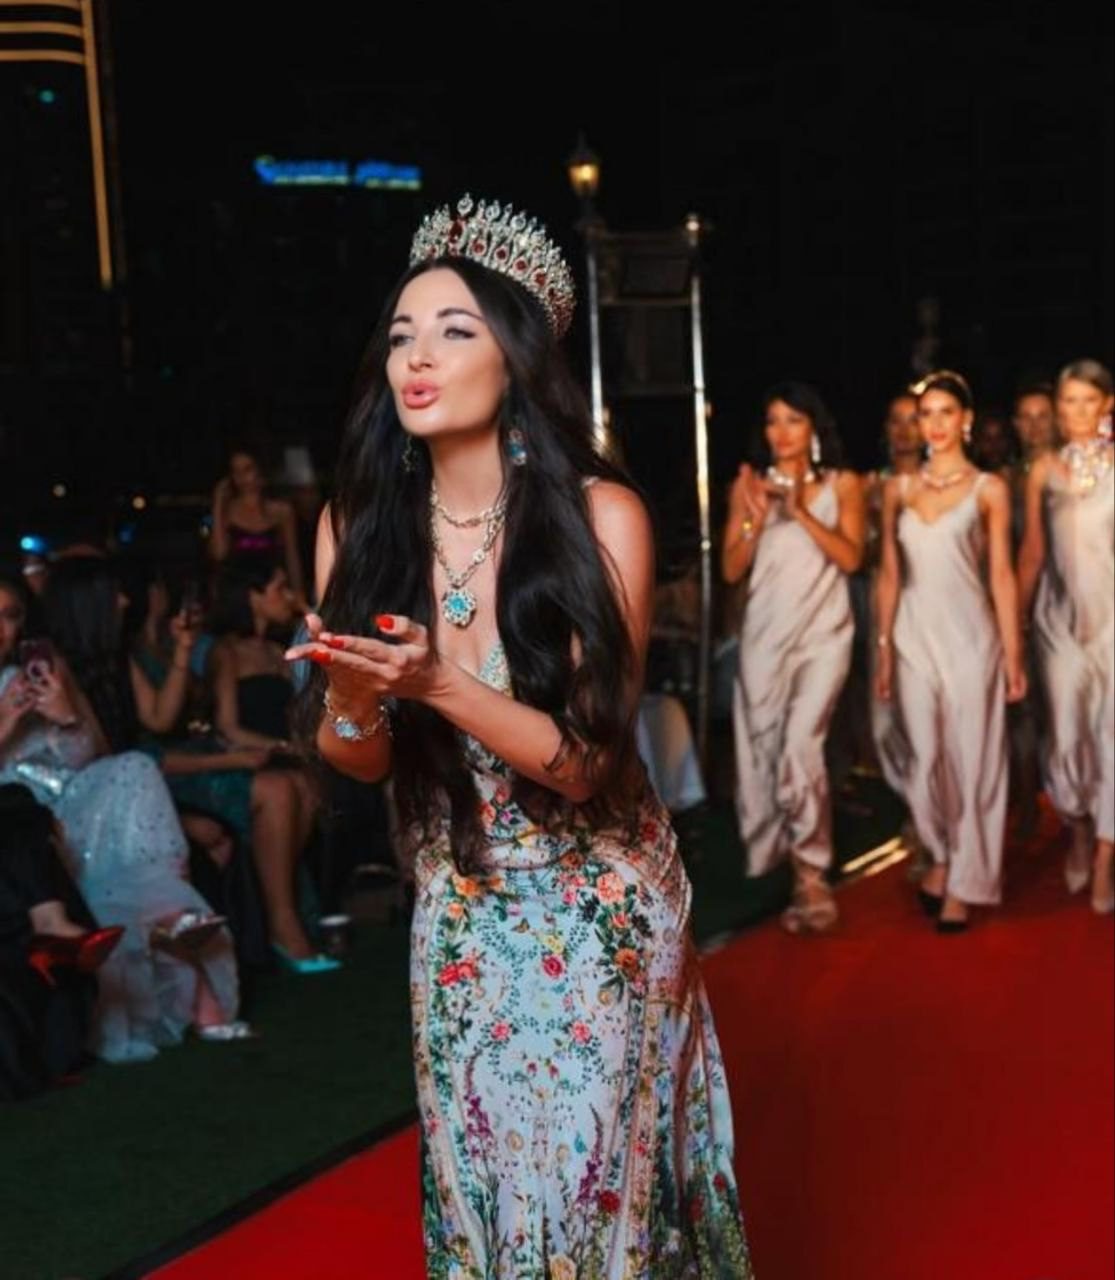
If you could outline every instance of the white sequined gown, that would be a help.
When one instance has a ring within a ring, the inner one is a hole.
[[[59,731],[30,716],[0,750],[0,782],[22,782],[53,812],[63,828],[71,872],[87,904],[101,925],[125,925],[124,939],[97,973],[99,995],[91,1050],[110,1062],[142,1061],[155,1057],[159,1048],[179,1042],[192,1020],[199,970],[149,946],[150,927],[161,919],[187,909],[210,913],[208,904],[187,880],[188,846],[164,778],[152,759],[136,750],[97,758],[91,736],[81,731]],[[235,1018],[239,999],[236,963],[231,935],[224,929],[199,952],[198,961],[227,1019]],[[0,670],[0,691],[17,671],[13,666]]]

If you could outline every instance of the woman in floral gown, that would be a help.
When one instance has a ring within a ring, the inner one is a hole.
[[[424,222],[366,359],[366,383],[350,421],[336,500],[318,535],[319,582],[329,581],[321,618],[309,618],[311,641],[289,653],[320,664],[318,747],[334,768],[372,782],[391,774],[415,866],[412,991],[416,1067],[424,1136],[425,1233],[429,1276],[443,1280],[735,1280],[752,1276],[732,1168],[731,1118],[725,1076],[689,930],[690,889],[666,814],[637,760],[633,728],[648,634],[654,577],[651,528],[645,510],[621,474],[593,452],[591,422],[557,348],[573,309],[570,273],[541,230],[510,210],[464,201]]]

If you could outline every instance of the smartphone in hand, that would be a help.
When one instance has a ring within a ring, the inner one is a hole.
[[[51,641],[45,637],[20,641],[17,652],[17,660],[29,680],[35,683],[41,682],[45,676],[52,674],[55,669],[55,650]]]

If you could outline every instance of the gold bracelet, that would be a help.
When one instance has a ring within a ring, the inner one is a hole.
[[[740,524],[740,530],[742,538],[746,542],[750,542],[754,540],[755,536],[755,522],[749,517],[744,517]]]

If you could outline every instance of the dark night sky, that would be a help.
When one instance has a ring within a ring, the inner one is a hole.
[[[908,377],[918,298],[941,299],[940,358],[969,372],[984,403],[1003,402],[1019,378],[1086,352],[1107,360],[1112,346],[1111,16],[1082,5],[945,3],[896,13],[878,3],[847,3],[818,13],[782,4],[744,7],[600,5],[305,5],[288,14],[271,5],[202,2],[172,9],[140,0],[110,0],[136,368],[113,466],[135,484],[199,486],[219,463],[221,441],[259,427],[284,440],[308,439],[326,469],[360,350],[404,255],[419,211],[466,190],[514,202],[541,216],[580,263],[575,204],[563,168],[580,128],[603,159],[600,211],[616,231],[673,227],[693,208],[716,226],[707,248],[709,378],[718,474],[734,467],[764,385],[789,374],[815,381],[833,404],[857,461],[873,461],[883,400]],[[422,166],[423,195],[308,193],[292,204],[256,183],[250,162],[258,156],[373,158]],[[647,410],[629,415],[641,458],[668,474],[685,461],[689,430]]]

